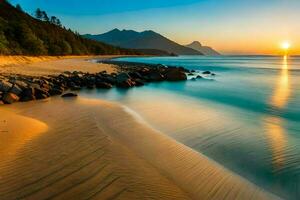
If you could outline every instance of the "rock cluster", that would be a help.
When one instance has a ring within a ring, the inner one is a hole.
[[[41,77],[20,75],[0,75],[0,104],[11,104],[19,101],[24,102],[28,101],[48,98],[49,96],[61,95],[68,90],[75,91],[84,88],[92,89],[95,88],[109,89],[113,87],[128,88],[138,86],[143,86],[146,82],[167,81],[180,81],[187,80],[187,74],[189,71],[181,67],[167,67],[163,65],[150,65],[130,63],[114,63],[117,67],[118,73],[109,74],[104,71],[93,74],[80,72],[76,71],[72,72],[65,72],[59,75],[39,76]]]

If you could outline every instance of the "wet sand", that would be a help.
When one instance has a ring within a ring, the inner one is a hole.
[[[0,192],[1,200],[26,199],[274,199],[275,197],[263,191],[249,182],[225,169],[219,165],[198,153],[168,137],[136,119],[121,106],[113,103],[97,100],[90,100],[81,98],[66,100],[57,97],[49,100],[15,104],[10,106],[0,106],[1,115],[0,122],[0,139],[7,138],[0,144]]]

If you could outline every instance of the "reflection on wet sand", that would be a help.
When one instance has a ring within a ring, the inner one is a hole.
[[[266,130],[268,142],[270,146],[272,153],[272,160],[273,166],[275,171],[283,168],[285,160],[285,149],[287,144],[286,133],[283,121],[280,116],[275,115],[273,116],[269,116],[264,118],[264,126]],[[280,110],[285,108],[288,103],[289,98],[291,94],[290,87],[289,77],[288,62],[288,57],[284,55],[283,63],[280,76],[277,83],[276,87],[271,98],[271,103],[272,107],[276,110]]]
[[[1,113],[0,118],[0,181],[1,179],[1,175],[9,173],[10,169],[10,165],[15,162],[15,158],[23,154],[22,150],[24,147],[29,145],[29,143],[38,137],[43,133],[47,131],[48,125],[38,120],[32,118],[26,117],[10,112],[8,112],[1,108],[0,113]]]

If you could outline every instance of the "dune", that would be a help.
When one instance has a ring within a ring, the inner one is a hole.
[[[275,199],[275,197],[242,178],[225,169],[213,161],[157,131],[135,118],[120,105],[106,101],[85,99],[81,98],[65,100],[60,98],[53,98],[49,100],[17,104],[0,108],[1,112],[5,112],[1,119],[9,121],[0,129],[9,131],[5,133],[1,132],[3,139],[8,133],[18,145],[8,146],[9,140],[4,141],[0,146],[0,192],[1,200],[28,199]],[[20,124],[26,123],[26,136],[23,136]],[[12,151],[14,156],[8,156]],[[13,128],[18,124],[18,128]]]

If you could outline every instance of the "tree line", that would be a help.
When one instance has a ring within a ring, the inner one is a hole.
[[[95,54],[99,55],[104,54],[138,54],[140,53],[133,50],[123,49],[99,42],[83,38],[78,32],[75,32],[62,26],[61,22],[57,17],[53,16],[49,17],[47,13],[40,9],[36,9],[33,17],[26,13],[19,4],[15,6],[13,6],[6,1],[0,1],[0,54],[11,55],[80,55]]]

